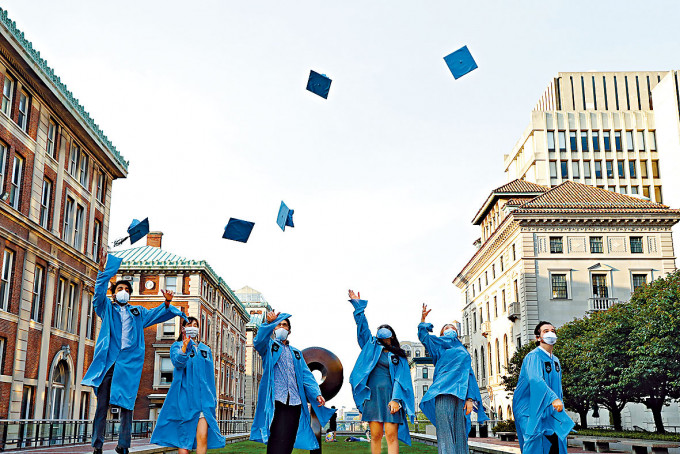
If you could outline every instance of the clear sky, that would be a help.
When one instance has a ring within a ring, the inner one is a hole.
[[[421,302],[429,303],[437,330],[443,322],[460,317],[460,294],[451,281],[475,251],[472,244],[480,232],[469,222],[490,191],[506,181],[501,162],[527,126],[530,112],[551,78],[561,71],[678,69],[680,4],[674,1],[457,1],[171,1],[1,0],[1,4],[130,163],[129,178],[113,183],[110,240],[123,236],[132,218],[150,217],[151,229],[164,231],[163,248],[186,257],[207,260],[235,291],[246,284],[262,292],[276,309],[294,314],[291,341],[296,347],[323,346],[341,356],[347,379],[358,353],[347,288],[358,290],[369,303],[367,314],[371,327],[391,323],[401,340],[415,340]],[[480,68],[455,82],[442,58],[465,44],[469,47]],[[220,239],[229,216],[257,223],[247,245]],[[304,90],[310,68],[334,79],[327,101]],[[294,209],[295,228],[281,232],[275,222],[281,199]],[[349,383],[331,404],[352,406]]]

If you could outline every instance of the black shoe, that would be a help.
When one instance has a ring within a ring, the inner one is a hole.
[[[102,448],[94,448],[93,454],[102,454]]]
[[[115,451],[119,454],[129,454],[129,450],[130,449],[119,446],[116,446]]]

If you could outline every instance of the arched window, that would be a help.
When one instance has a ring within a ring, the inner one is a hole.
[[[488,344],[488,357],[489,373],[489,377],[490,379],[493,375],[493,368],[492,353],[492,349],[490,341]]]
[[[475,370],[475,374],[478,379],[479,379],[480,375],[479,374],[479,367],[478,354],[476,349],[475,348],[474,354]]]
[[[503,420],[503,410],[501,406],[499,406],[498,409],[498,418],[499,420]]]
[[[66,409],[64,404],[67,394],[67,386],[69,382],[69,368],[67,362],[63,360],[61,360],[54,369],[51,390],[51,406],[50,419],[65,419],[65,415]]]
[[[499,374],[501,373],[501,360],[499,344],[499,340],[497,339],[496,338],[495,343],[496,363],[497,364],[496,373]]]
[[[485,359],[484,346],[480,347],[481,369],[481,376],[482,380],[486,380],[486,370]]]
[[[509,420],[513,419],[512,409],[510,405],[508,405],[507,408],[507,416]]]
[[[508,338],[506,333],[504,336],[504,365],[506,369],[507,370],[509,358],[508,355]]]

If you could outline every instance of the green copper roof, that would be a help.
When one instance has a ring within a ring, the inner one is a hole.
[[[119,164],[127,170],[129,164],[120,153],[90,116],[89,114],[55,73],[53,69],[48,66],[47,61],[40,56],[40,52],[34,49],[31,42],[24,37],[24,33],[17,28],[15,21],[8,18],[7,11],[0,7],[0,21],[13,36],[43,73],[54,85],[62,95],[66,98],[73,109],[78,112],[86,124],[94,131],[98,138],[102,141],[115,157]]]
[[[248,315],[243,304],[228,285],[214,270],[206,261],[188,259],[153,246],[143,246],[117,251],[109,251],[111,254],[123,259],[121,266],[121,270],[128,270],[145,267],[150,268],[184,268],[205,269],[206,271],[218,285],[230,295],[244,314]]]

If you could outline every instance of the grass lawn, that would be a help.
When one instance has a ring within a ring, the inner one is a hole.
[[[370,453],[370,444],[365,442],[351,442],[337,441],[339,442],[329,443],[322,442],[322,454],[331,454]],[[231,444],[221,449],[209,450],[208,453],[213,454],[265,454],[267,448],[262,444],[249,441]],[[399,454],[437,454],[437,447],[429,446],[416,441],[412,441],[413,446],[410,447],[400,442]],[[294,454],[308,454],[310,451],[298,450],[293,451]],[[382,453],[387,453],[387,448],[385,440],[383,439]]]

